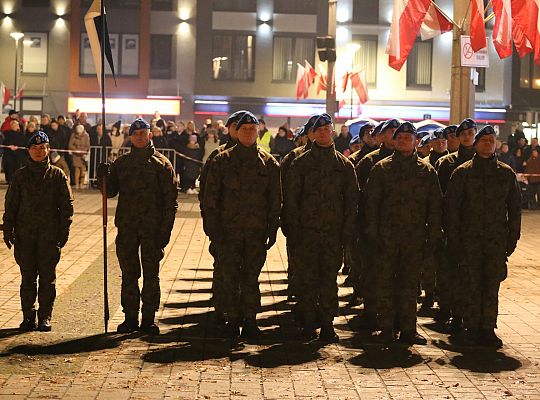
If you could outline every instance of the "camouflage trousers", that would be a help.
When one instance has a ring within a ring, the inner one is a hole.
[[[436,273],[439,255],[436,248],[429,246],[424,253],[423,263],[422,261],[421,266],[421,277],[420,279],[421,287],[427,294],[429,293],[433,294],[435,290],[436,280]]]
[[[349,269],[349,273],[347,279],[351,284],[354,290],[355,295],[360,296],[362,295],[363,282],[365,277],[364,277],[361,259],[361,253],[359,247],[359,240],[358,235],[354,235],[353,241],[345,246],[344,253],[344,263]]]
[[[223,275],[222,271],[218,262],[218,247],[215,242],[211,241],[209,247],[209,252],[212,256],[214,260],[213,264],[212,283],[212,290],[213,298],[212,298],[214,309],[219,312],[223,312],[225,300],[224,296],[228,295],[223,291]]]
[[[122,275],[121,302],[125,316],[131,318],[137,318],[141,301],[143,314],[148,313],[154,313],[158,310],[160,301],[159,265],[164,255],[164,251],[157,243],[155,232],[135,227],[133,229],[119,228],[116,240],[116,251]],[[142,293],[139,287],[138,281],[141,276],[141,268],[143,279]]]
[[[493,329],[497,327],[498,305],[498,295],[500,284],[506,277],[506,257],[502,255],[497,256],[493,256],[491,252],[479,250],[473,253],[467,253],[460,264],[458,268],[459,273],[462,277],[462,281],[467,294],[463,299],[463,323],[465,328],[470,329]]]
[[[420,267],[422,259],[422,243],[415,244],[409,242],[399,245],[390,241],[385,241],[384,249],[378,252],[377,292],[378,296],[379,323],[381,329],[393,329],[395,322],[399,331],[416,331],[416,303],[418,283],[420,276]]]
[[[36,297],[37,297],[39,305],[38,315],[40,319],[51,318],[53,306],[56,295],[55,283],[56,281],[56,267],[60,259],[61,252],[54,242],[49,241],[38,238],[22,238],[18,237],[14,249],[15,259],[20,268],[22,280],[20,288],[21,308],[25,317],[34,318]]]
[[[261,298],[258,280],[261,271],[266,259],[266,250],[265,246],[266,232],[240,231],[227,231],[222,239],[217,244],[218,263],[222,279],[223,301],[223,311],[227,313],[229,320],[239,320],[243,318],[254,318],[261,308]]]
[[[364,307],[364,312],[366,315],[376,317],[378,312],[378,307],[377,266],[373,252],[373,249],[368,249],[368,246],[359,241],[359,254],[362,271],[361,283]]]
[[[343,246],[338,233],[331,233],[320,235],[304,232],[299,242],[298,259],[300,266],[299,270],[300,274],[299,279],[303,289],[298,304],[299,310],[304,316],[304,321],[312,321],[318,315],[323,323],[331,322],[339,312],[337,279],[337,275],[343,260]]]
[[[287,270],[288,286],[288,294],[298,296],[302,290],[299,290],[299,275],[300,273],[297,253],[298,251],[294,245],[290,240],[287,240],[286,246],[287,252],[287,258],[288,266]]]

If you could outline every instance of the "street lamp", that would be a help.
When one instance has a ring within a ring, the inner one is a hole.
[[[347,45],[347,49],[351,58],[351,68],[349,77],[350,91],[350,119],[354,118],[353,117],[353,89],[352,80],[351,80],[354,67],[354,57],[357,50],[361,48],[360,44],[356,43],[350,43],[348,44]]]
[[[18,46],[19,40],[23,38],[24,37],[24,33],[18,32],[14,32],[10,33],[10,35],[15,41],[15,76],[14,83],[13,104],[13,109],[17,111],[16,102],[17,91],[18,65]]]

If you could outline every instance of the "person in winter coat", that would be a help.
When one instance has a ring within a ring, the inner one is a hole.
[[[123,145],[125,138],[121,128],[121,120],[117,120],[112,126],[111,135],[112,150],[111,151],[111,160],[115,160],[119,157],[120,153],[120,149]]]
[[[202,164],[201,162],[203,157],[204,151],[199,145],[198,140],[199,138],[197,134],[192,134],[190,136],[183,153],[189,158],[183,159],[183,170],[181,175],[184,180],[181,187],[185,188],[187,194],[197,194],[195,187],[195,182],[199,176]]]
[[[206,161],[210,155],[211,154],[220,146],[217,130],[212,128],[213,129],[207,129],[205,139],[203,162],[206,163]]]
[[[530,204],[530,208],[537,209],[540,202],[540,163],[539,152],[537,148],[533,148],[531,156],[527,161],[525,167],[525,174],[530,174],[534,176],[527,176],[528,186],[528,193]]]
[[[287,154],[295,148],[294,142],[288,138],[288,133],[285,127],[281,126],[278,130],[277,136],[270,141],[271,152],[274,156],[279,155],[279,160],[283,159]]]
[[[165,136],[163,135],[163,131],[160,127],[156,126],[157,127],[152,128],[152,140],[154,145],[156,149],[168,149],[169,145],[167,140]]]
[[[87,166],[86,156],[90,148],[90,138],[88,133],[84,129],[84,125],[77,125],[70,137],[67,149],[77,151],[76,153],[72,153],[72,159],[75,175],[75,184],[77,189],[81,189],[85,181]]]

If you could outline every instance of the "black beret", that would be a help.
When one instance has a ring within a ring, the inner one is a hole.
[[[228,118],[225,123],[225,127],[228,127],[233,123],[238,121],[246,111],[247,110],[240,110],[231,114]]]
[[[390,119],[385,122],[381,128],[381,133],[382,133],[387,129],[392,128],[396,128],[396,129],[400,126],[400,122],[396,119]],[[416,133],[416,128],[415,131]]]
[[[474,145],[476,145],[479,139],[484,136],[491,135],[496,135],[496,133],[494,129],[491,125],[485,125],[481,130],[476,133],[474,140]]]
[[[400,132],[409,133],[415,136],[416,138],[417,133],[416,129],[412,123],[408,122],[405,122],[400,125],[397,128],[393,135],[394,140]]]
[[[135,130],[148,129],[150,128],[150,126],[145,120],[141,118],[137,118],[130,126],[129,131],[129,135],[131,135]]]
[[[438,128],[434,130],[432,134],[433,139],[447,139],[448,137],[446,130],[448,128]]]
[[[381,131],[381,130],[384,125],[386,121],[382,121],[377,125],[371,133],[372,137],[374,137],[382,132]]]
[[[308,134],[310,129],[312,129],[314,123],[320,115],[318,114],[314,114],[316,115],[313,115],[308,119],[304,125],[304,134]]]
[[[475,121],[469,118],[467,118],[463,120],[456,130],[456,136],[459,136],[462,131],[473,128],[477,128],[477,125]]]
[[[447,137],[452,134],[456,135],[454,134],[456,133],[458,126],[456,125],[450,125],[445,128],[444,127],[444,132],[446,136]]]
[[[424,147],[426,145],[431,141],[433,137],[429,134],[421,138],[421,139],[417,147],[420,148]]]
[[[236,129],[239,130],[242,125],[247,124],[252,124],[259,125],[259,122],[257,118],[251,112],[247,111],[242,114],[242,115],[238,120]]]
[[[29,148],[34,145],[39,145],[45,143],[49,143],[49,139],[47,135],[42,131],[36,131],[30,138],[27,144],[27,148]]]
[[[353,139],[351,139],[349,144],[352,145],[361,143],[361,135],[357,135],[353,137],[351,138]]]
[[[333,123],[333,121],[330,115],[326,113],[322,113],[314,122],[313,125],[313,131],[315,131],[320,127],[328,125]]]
[[[359,136],[362,137],[367,130],[370,129],[374,129],[375,127],[374,123],[368,122],[362,126],[359,131]]]
[[[300,127],[300,128],[296,130],[293,137],[293,141],[297,141],[299,139],[303,136],[305,136],[305,130],[303,126]]]

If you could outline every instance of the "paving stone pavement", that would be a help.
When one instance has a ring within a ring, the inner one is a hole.
[[[506,345],[498,351],[461,348],[450,343],[447,336],[435,331],[430,318],[419,317],[419,330],[429,338],[428,346],[379,348],[366,344],[366,337],[354,330],[358,309],[347,307],[346,298],[351,289],[340,286],[341,315],[335,322],[341,343],[323,346],[317,343],[305,344],[298,342],[286,299],[286,254],[284,237],[280,235],[276,246],[271,249],[260,278],[263,306],[259,320],[266,337],[254,343],[232,343],[216,336],[210,307],[212,260],[207,250],[208,241],[203,232],[195,196],[182,195],[174,229],[161,269],[162,298],[159,313],[160,336],[152,338],[139,335],[104,334],[102,318],[102,232],[100,196],[94,191],[76,191],[74,227],[57,270],[57,296],[52,333],[19,333],[16,329],[21,319],[18,292],[20,276],[11,251],[2,246],[0,256],[0,398],[126,399],[451,399],[540,399],[540,265],[538,261],[540,244],[540,212],[524,212],[522,239],[510,261],[508,279],[501,285],[500,300],[499,333]],[[109,202],[108,242],[111,320],[108,327],[113,332],[123,316],[119,307],[119,269],[114,253],[115,232],[113,218],[116,200]]]

